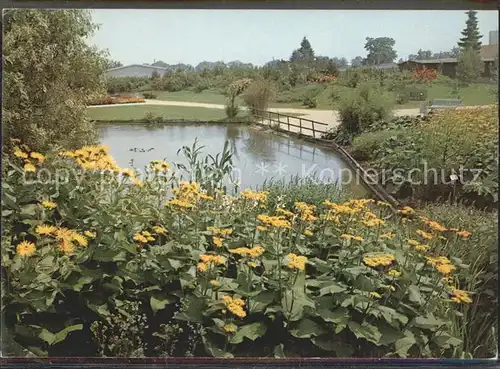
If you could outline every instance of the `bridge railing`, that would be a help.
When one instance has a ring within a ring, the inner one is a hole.
[[[274,123],[278,124],[280,129],[282,129],[282,124],[290,133],[292,127],[298,128],[299,133],[304,135],[303,131],[308,131],[312,132],[312,137],[317,138],[317,134],[325,133],[327,129],[323,130],[319,129],[322,127],[328,127],[327,123],[312,120],[299,117],[301,116],[296,116],[288,115],[270,111],[265,111],[253,109],[252,111],[255,117],[259,119],[262,124],[266,124],[271,125]],[[298,119],[298,124],[294,124],[294,120],[297,121]],[[307,125],[303,123],[308,123]]]

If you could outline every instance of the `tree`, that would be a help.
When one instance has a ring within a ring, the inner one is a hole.
[[[359,56],[356,56],[355,58],[351,60],[351,66],[354,67],[358,67],[363,65],[364,61],[363,57]]]
[[[480,40],[482,36],[479,32],[478,22],[477,17],[477,12],[472,10],[465,13],[469,16],[466,22],[466,26],[462,33],[462,37],[458,43],[458,46],[463,49],[472,48],[477,51],[481,50],[481,44]]]
[[[347,59],[344,57],[339,58],[337,57],[333,57],[332,60],[339,68],[343,68],[347,67],[348,63]]]
[[[120,62],[115,60],[109,59],[107,59],[106,62],[106,69],[110,69],[120,67],[124,65]]]
[[[396,59],[397,55],[396,51],[394,50],[395,40],[391,38],[385,37],[373,38],[367,37],[366,42],[364,48],[368,51],[367,60],[367,65],[377,65],[385,63],[391,63]]]
[[[462,82],[469,83],[476,81],[482,73],[484,68],[479,52],[472,48],[464,48],[460,53],[458,58],[457,73],[457,79]]]
[[[409,57],[409,60],[425,60],[432,59],[432,51],[430,50],[425,50],[419,49],[416,55],[415,54],[411,54]]]
[[[3,132],[6,137],[19,138],[33,150],[45,151],[57,145],[67,149],[95,142],[97,137],[93,124],[88,120],[86,104],[105,92],[104,73],[107,65],[104,53],[88,45],[87,41],[97,27],[92,21],[90,12],[86,10],[10,9],[4,13],[4,55],[3,64],[4,90],[3,113],[4,123]]]
[[[306,37],[305,36],[301,42],[300,47],[300,48],[293,51],[291,56],[290,58],[290,62],[295,63],[309,64],[310,63],[314,61],[314,51],[311,46],[310,42],[308,41]]]
[[[435,53],[432,55],[432,59],[454,58],[457,58],[459,54],[460,50],[459,48],[455,46],[455,47],[452,48],[451,51],[447,51],[443,52]]]

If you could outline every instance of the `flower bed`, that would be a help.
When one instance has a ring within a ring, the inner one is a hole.
[[[438,357],[455,357],[462,342],[451,329],[453,320],[460,319],[460,307],[474,302],[474,295],[461,289],[463,262],[446,252],[469,242],[473,236],[469,231],[438,223],[408,207],[401,208],[396,218],[386,204],[367,199],[354,199],[341,203],[326,200],[319,205],[297,202],[291,207],[269,205],[267,192],[245,190],[233,197],[223,192],[219,181],[212,185],[177,181],[171,174],[171,165],[162,161],[153,161],[146,170],[149,179],[139,178],[135,170],[118,167],[104,146],[96,146],[44,156],[32,152],[26,147],[17,147],[12,161],[5,164],[9,174],[4,185],[4,232],[2,242],[2,267],[9,288],[3,299],[7,327],[18,341],[42,354],[65,356],[80,355],[87,348],[89,356],[237,356]],[[23,181],[37,175],[42,168],[54,171],[66,169],[76,174],[63,183]],[[173,186],[172,196],[164,191]],[[81,347],[84,339],[92,343]]]

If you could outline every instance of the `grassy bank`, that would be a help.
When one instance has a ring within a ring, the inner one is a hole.
[[[93,107],[87,109],[90,119],[97,121],[120,121],[141,120],[145,118],[146,114],[151,113],[156,116],[160,116],[167,120],[190,120],[205,121],[220,120],[226,117],[225,113],[223,109],[218,109],[194,107],[170,106],[148,105],[133,105],[135,106],[103,107]]]

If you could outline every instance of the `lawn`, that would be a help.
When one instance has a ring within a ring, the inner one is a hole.
[[[159,100],[196,102],[225,105],[226,97],[218,92],[213,90],[208,90],[198,93],[187,90],[175,92],[161,91],[153,91]],[[492,91],[495,87],[494,85],[484,84],[471,84],[470,86],[460,88],[459,93],[464,105],[486,105],[496,103],[496,96]],[[443,98],[453,98],[452,87],[444,84],[433,84],[428,90],[428,95],[427,100]],[[332,88],[327,88],[317,95],[317,105],[316,109],[325,110],[334,109],[334,104],[331,98]],[[304,109],[306,108],[301,101],[285,103],[271,102],[270,108],[289,108]],[[278,92],[282,95],[285,94],[300,95],[310,88],[316,87],[312,85],[306,85],[304,86],[299,86],[288,92]],[[403,105],[396,105],[396,108],[415,108],[420,106],[420,102],[413,101]],[[350,90],[347,87],[339,86],[337,88],[341,94],[343,90]],[[238,103],[242,105],[242,100],[238,98]]]
[[[110,121],[120,121],[135,120],[144,118],[147,113],[150,112],[157,116],[159,115],[166,119],[177,119],[210,120],[216,120],[225,118],[225,113],[223,109],[218,109],[194,107],[172,106],[146,105],[135,105],[133,106],[94,107],[92,108],[88,108],[89,117],[93,120]]]

